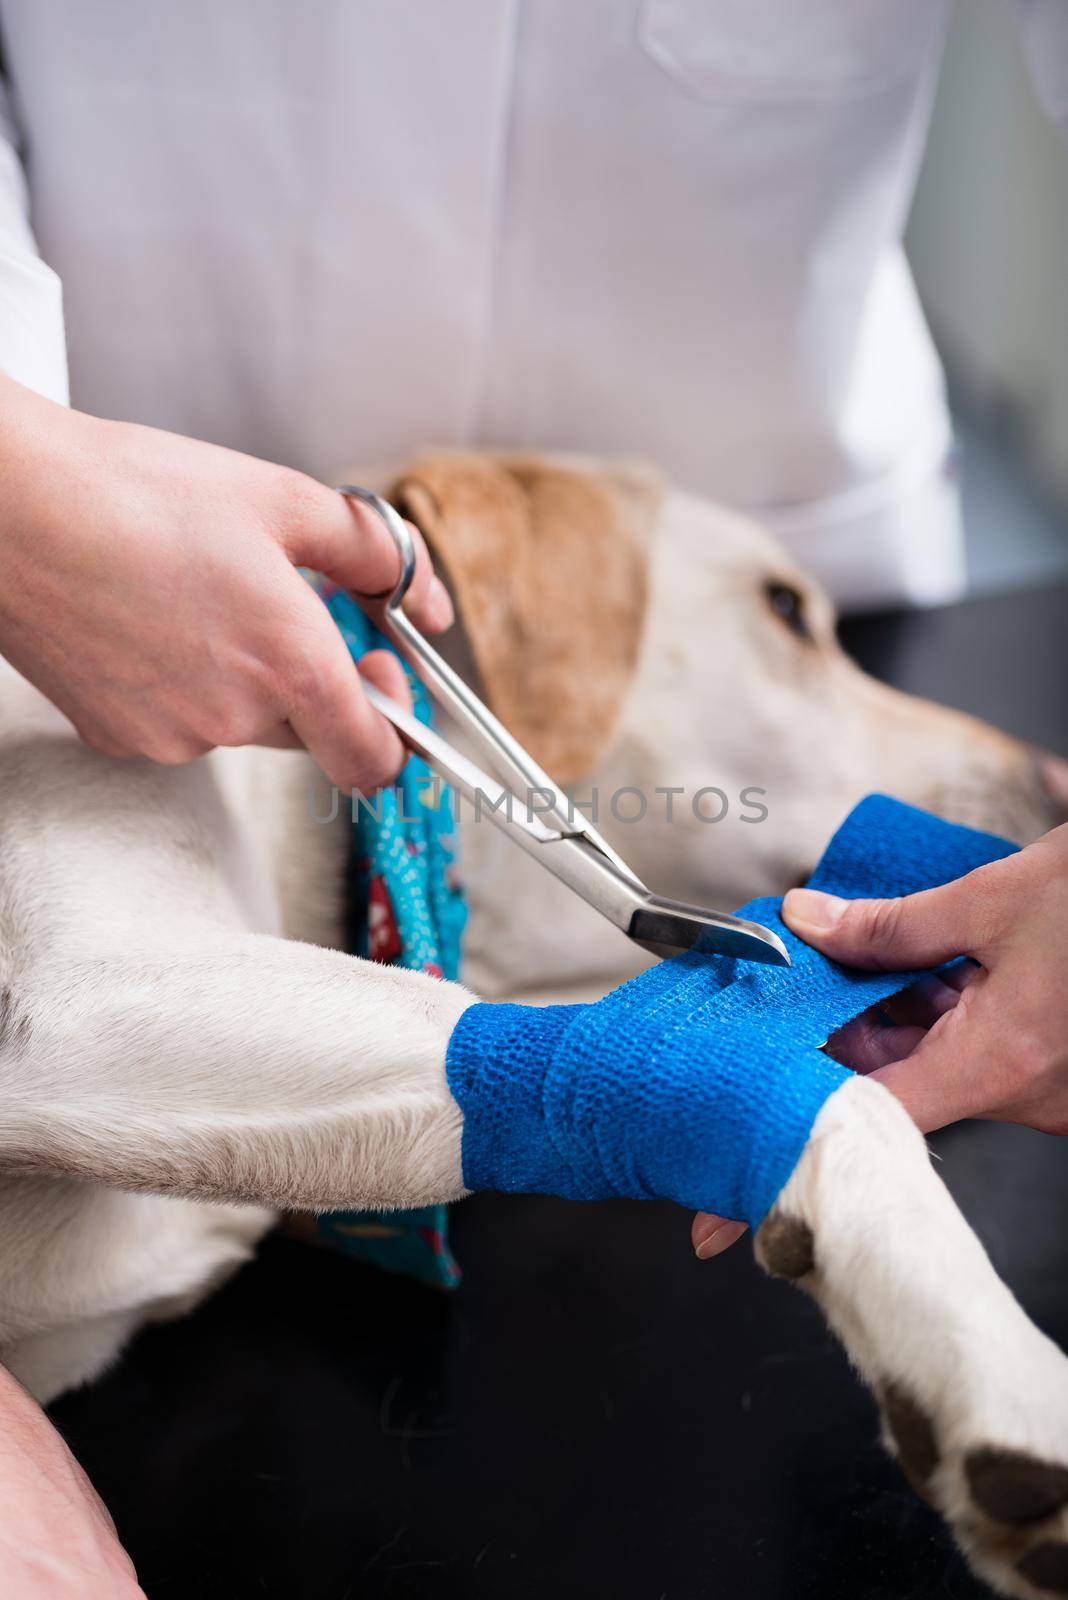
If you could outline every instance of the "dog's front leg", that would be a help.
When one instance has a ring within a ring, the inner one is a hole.
[[[917,1491],[943,1514],[975,1568],[1002,1594],[1027,1597],[1068,1594],[1068,1363],[1058,1348],[1032,1324],[1004,1284],[932,1167],[924,1141],[889,1091],[865,1078],[850,1080],[825,1102],[800,1161],[756,1235],[756,1256],[770,1273],[794,1280],[814,1296],[880,1403],[885,1441]]]
[[[133,1190],[310,1209],[407,1206],[454,1199],[463,1193],[460,1113],[446,1086],[444,1063],[449,1034],[472,998],[457,985],[273,937],[211,931],[197,950],[183,944],[49,966],[35,978],[30,974],[9,997],[0,1063],[0,1170],[48,1172]]]

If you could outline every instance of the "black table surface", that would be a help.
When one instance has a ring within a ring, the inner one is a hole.
[[[465,1282],[450,1298],[278,1239],[191,1319],[145,1332],[111,1376],[57,1404],[53,1415],[110,1506],[151,1600],[447,1600],[610,1596],[617,1600],[970,1600],[989,1593],[968,1574],[937,1518],[916,1501],[876,1441],[876,1410],[805,1296],[760,1274],[744,1243],[718,1262],[698,1264],[688,1248],[688,1218],[669,1205],[577,1205],[541,1198],[480,1196],[455,1209],[453,1235]],[[949,610],[856,620],[844,630],[849,648],[873,671],[1065,751],[1068,738],[1068,589],[971,602]],[[942,1173],[1006,1279],[1039,1325],[1068,1347],[1068,1283],[1062,1233],[1068,1206],[1068,1147],[1020,1128],[971,1123],[935,1137]]]

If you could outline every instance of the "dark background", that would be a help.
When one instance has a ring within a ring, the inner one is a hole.
[[[760,1274],[745,1241],[719,1261],[698,1264],[688,1247],[688,1217],[671,1206],[618,1203],[586,1206],[540,1198],[481,1196],[455,1209],[454,1244],[466,1275],[452,1298],[296,1244],[272,1239],[254,1262],[190,1320],[146,1332],[110,1378],[57,1404],[53,1415],[112,1510],[150,1600],[483,1600],[612,1596],[614,1600],[968,1600],[988,1593],[966,1572],[939,1520],[915,1499],[876,1442],[876,1410],[805,1296]],[[871,669],[901,685],[967,708],[1068,754],[1068,588],[980,599],[941,611],[861,619],[843,629],[848,646]],[[1068,1283],[1063,1221],[1068,1212],[1068,1146],[1019,1128],[972,1123],[935,1136],[941,1172],[1012,1288],[1041,1328],[1068,1347]]]

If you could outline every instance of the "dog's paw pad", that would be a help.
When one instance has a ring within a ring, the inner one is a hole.
[[[940,1456],[933,1422],[912,1397],[899,1385],[887,1382],[880,1391],[880,1399],[886,1427],[893,1444],[898,1461],[912,1488],[925,1499],[930,1500],[929,1482],[939,1463]]]
[[[1006,1524],[1017,1525],[1038,1521],[1050,1516],[1068,1502],[1068,1467],[1043,1461],[1024,1452],[986,1447],[971,1452],[964,1462],[965,1474],[972,1499],[981,1511],[993,1520]],[[1068,1552],[1068,1546],[1038,1546]]]
[[[1068,1543],[1060,1541],[1047,1541],[1034,1547],[1016,1563],[1016,1570],[1035,1587],[1055,1595],[1068,1596]]]
[[[815,1264],[814,1240],[811,1228],[800,1218],[775,1208],[767,1216],[757,1232],[756,1238],[758,1258],[770,1274],[788,1279],[799,1279],[813,1271]]]

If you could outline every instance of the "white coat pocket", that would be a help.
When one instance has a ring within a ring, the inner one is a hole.
[[[665,72],[698,97],[722,100],[812,100],[861,97],[915,74],[946,21],[945,0],[641,0],[637,24],[639,45]]]

